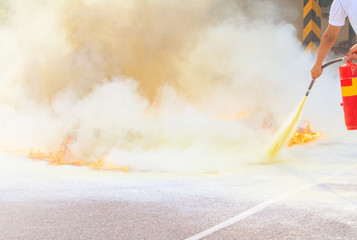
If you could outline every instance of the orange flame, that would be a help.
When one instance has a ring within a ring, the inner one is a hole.
[[[309,121],[304,121],[308,124],[307,125],[304,129],[300,128],[295,132],[293,136],[290,140],[288,144],[289,148],[290,147],[294,145],[303,145],[310,142],[315,140],[322,135],[320,131],[312,132],[310,128],[310,124]]]
[[[61,146],[57,153],[52,152],[48,153],[44,153],[39,150],[38,151],[30,150],[27,156],[29,159],[38,160],[43,160],[48,161],[50,165],[57,165],[55,166],[63,165],[86,166],[98,170],[105,170],[120,171],[128,173],[129,171],[127,167],[119,167],[114,164],[105,162],[105,159],[99,157],[95,162],[91,162],[82,159],[78,159],[70,150],[69,145],[71,143],[71,139],[69,136],[66,141]],[[9,152],[15,153],[16,152],[21,152],[12,148],[1,148],[0,151]]]

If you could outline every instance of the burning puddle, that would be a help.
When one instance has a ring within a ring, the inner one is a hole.
[[[311,142],[316,140],[317,139],[321,136],[321,132],[320,131],[316,131],[314,132],[310,129],[310,125],[309,121],[305,121],[307,125],[306,126],[305,128],[298,128],[298,129],[293,135],[291,139],[289,140],[288,145],[289,146],[299,145],[303,145]]]
[[[115,171],[130,172],[126,167],[118,167],[114,164],[108,163],[104,159],[100,158],[98,160],[91,162],[84,160],[78,159],[71,151],[69,147],[70,141],[71,143],[71,138],[67,138],[66,143],[62,144],[59,151],[55,153],[44,153],[40,151],[30,151],[27,157],[34,160],[43,160],[48,161],[49,164],[57,166],[64,165],[84,166],[89,167],[93,169],[100,170],[108,170]]]
[[[100,158],[95,161],[89,161],[77,158],[71,151],[69,145],[71,143],[71,139],[72,138],[68,137],[65,143],[62,144],[57,152],[53,152],[45,153],[40,150],[30,150],[26,157],[29,159],[35,160],[46,161],[50,165],[56,166],[67,165],[71,165],[79,167],[85,166],[96,170],[102,170],[119,171],[123,172],[128,173],[129,171],[127,167],[119,167],[114,164],[107,162],[104,158]],[[26,151],[21,151],[21,150],[4,147],[0,149],[0,151],[6,153],[11,153],[15,154],[24,153],[26,154]]]

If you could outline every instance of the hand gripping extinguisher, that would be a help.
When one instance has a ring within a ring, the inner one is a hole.
[[[343,103],[340,103],[343,107],[345,119],[345,124],[348,130],[357,130],[357,64],[355,64],[350,61],[339,67],[342,97]]]

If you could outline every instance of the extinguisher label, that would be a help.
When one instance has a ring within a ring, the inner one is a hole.
[[[341,89],[342,91],[342,97],[346,97],[353,96],[357,95],[357,78],[352,78],[352,84],[350,86],[346,86],[347,84],[344,86],[342,85]]]

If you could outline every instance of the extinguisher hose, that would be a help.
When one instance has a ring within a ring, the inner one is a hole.
[[[335,63],[339,62],[344,61],[344,57],[340,58],[337,58],[328,62],[323,65],[322,64],[322,69],[323,69],[328,66]],[[308,89],[305,95],[306,96],[308,96],[315,82],[315,80],[312,80]]]

